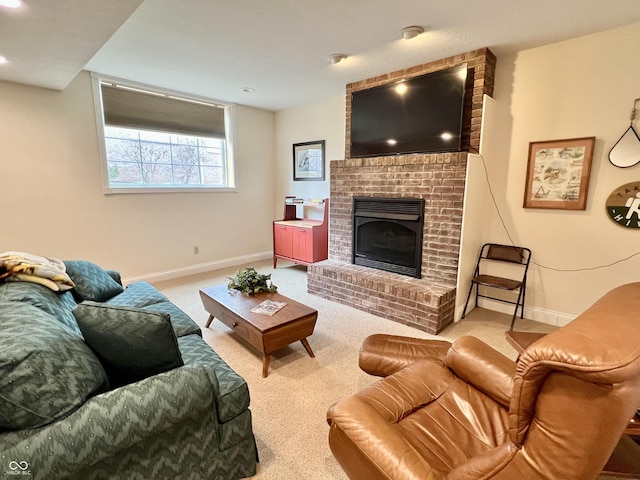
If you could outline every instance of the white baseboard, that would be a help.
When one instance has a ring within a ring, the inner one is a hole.
[[[244,265],[251,262],[265,260],[273,258],[273,252],[270,251],[247,255],[209,262],[179,268],[140,276],[123,278],[123,283],[128,284],[140,281],[145,281],[150,283],[174,279],[195,274],[216,270],[233,266]]]
[[[573,320],[576,316],[535,307],[527,307],[525,304],[524,318],[535,321],[561,327],[567,324]],[[512,315],[514,306],[489,299],[483,298],[479,298],[478,306],[489,310]],[[460,320],[462,313],[463,306],[456,308],[456,321]]]

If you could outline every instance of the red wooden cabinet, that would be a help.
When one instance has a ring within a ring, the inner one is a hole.
[[[285,257],[293,257],[293,229],[291,226],[274,222],[274,255],[277,255]]]
[[[328,198],[321,204],[290,204],[285,202],[284,218],[273,222],[274,261],[274,269],[279,257],[299,264],[308,265],[328,258]],[[322,219],[298,218],[297,214],[298,208],[303,209],[307,207],[323,208]]]

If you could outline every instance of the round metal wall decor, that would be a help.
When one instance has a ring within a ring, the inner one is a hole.
[[[640,228],[640,181],[635,181],[621,186],[614,190],[609,196],[606,202],[606,209],[611,220],[622,227],[635,229]]]

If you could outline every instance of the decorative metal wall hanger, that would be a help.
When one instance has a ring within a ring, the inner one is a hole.
[[[640,98],[635,99],[633,108],[631,114],[631,123],[629,127],[618,141],[612,148],[609,153],[609,161],[617,167],[624,168],[633,166],[640,163],[640,137],[634,128],[633,124],[636,115],[638,102],[640,102]]]

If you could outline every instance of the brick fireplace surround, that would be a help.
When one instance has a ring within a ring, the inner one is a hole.
[[[479,148],[483,96],[493,94],[495,56],[486,48],[346,85],[346,159],[330,161],[329,260],[308,266],[308,292],[434,334],[439,333],[454,320],[457,277],[467,160],[467,151]],[[469,68],[463,132],[463,152],[431,154],[419,154],[350,159],[350,117],[352,92],[458,65],[466,62]],[[354,196],[425,198],[425,219],[423,237],[422,278],[419,279],[352,264],[352,200]]]

